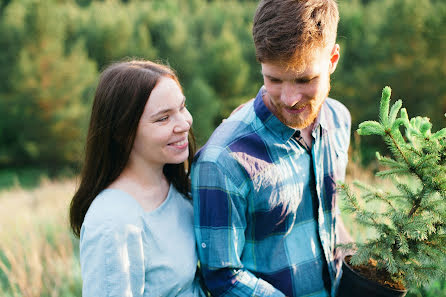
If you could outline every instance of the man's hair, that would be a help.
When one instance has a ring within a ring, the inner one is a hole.
[[[259,3],[254,17],[253,32],[253,37],[256,50],[256,57],[259,62],[282,62],[291,67],[295,68],[318,50],[335,44],[339,15],[336,0],[263,0]]]

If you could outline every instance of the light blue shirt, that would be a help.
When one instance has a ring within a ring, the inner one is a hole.
[[[95,198],[86,215],[81,229],[80,244],[80,258],[83,282],[83,297],[120,296],[200,296],[201,292],[198,281],[195,277],[197,264],[197,257],[195,240],[193,230],[193,211],[191,203],[187,200],[171,185],[166,200],[155,210],[148,212],[144,211],[137,201],[128,194],[122,191],[114,189],[107,189],[103,191]]]
[[[337,241],[336,220],[338,210],[336,198],[336,181],[344,179],[350,135],[350,113],[339,101],[327,98],[323,104],[312,132],[314,141],[311,151],[307,151],[298,141],[296,130],[286,126],[266,107],[262,99],[263,87],[255,99],[220,125],[203,148],[196,154],[191,173],[195,213],[195,229],[204,281],[213,296],[334,296],[340,271],[335,249]]]

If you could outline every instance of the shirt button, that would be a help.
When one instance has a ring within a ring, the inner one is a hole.
[[[201,242],[201,247],[204,248],[206,248],[206,244],[203,242],[202,244]]]

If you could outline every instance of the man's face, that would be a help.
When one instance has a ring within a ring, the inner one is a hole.
[[[323,103],[327,97],[330,89],[330,76],[335,70],[339,57],[339,47],[337,44],[330,50],[323,49],[317,54],[307,60],[306,67],[301,71],[297,72],[289,68],[284,64],[269,62],[261,63],[264,80],[264,84],[266,91],[263,98],[265,104],[276,117],[284,124],[292,128],[299,129],[303,129],[311,125],[318,115]]]

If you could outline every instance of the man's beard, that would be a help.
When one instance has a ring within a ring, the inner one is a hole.
[[[276,110],[274,114],[282,123],[291,128],[298,129],[303,129],[307,127],[312,124],[319,114],[323,104],[328,96],[330,89],[330,83],[329,81],[327,92],[325,92],[323,96],[316,97],[309,100],[304,104],[307,105],[305,110],[301,113],[294,116],[292,114],[284,115],[288,112],[284,109],[287,107],[282,104],[273,106]],[[297,103],[293,108],[298,109],[304,105],[301,104]]]

